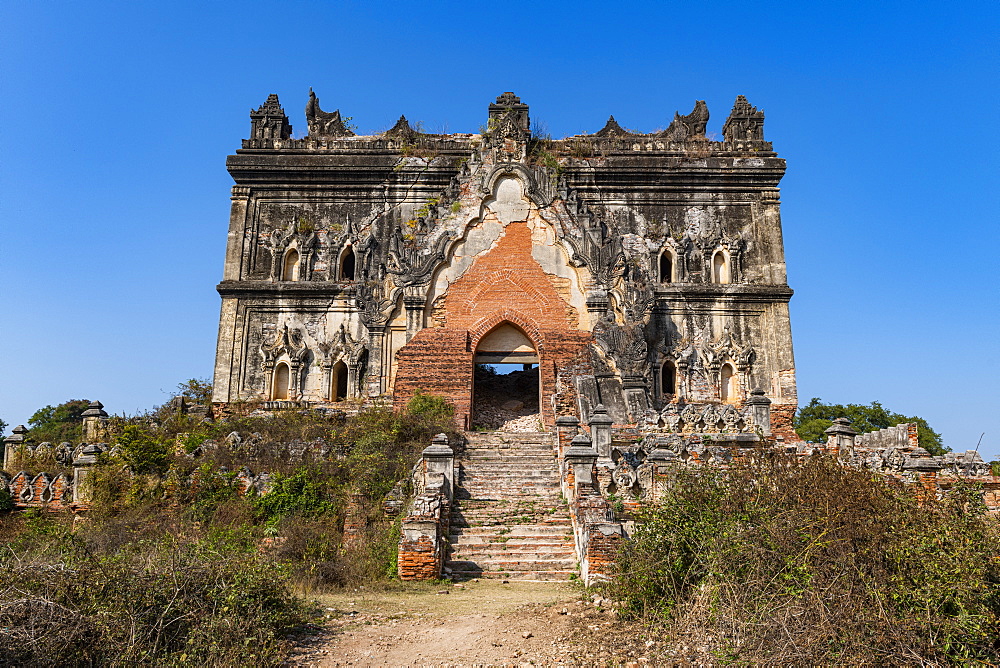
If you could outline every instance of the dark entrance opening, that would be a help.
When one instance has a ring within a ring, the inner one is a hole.
[[[332,390],[331,394],[334,401],[342,401],[347,398],[348,382],[348,369],[343,361],[338,361],[333,367]]]
[[[499,325],[480,340],[474,358],[473,399],[473,429],[498,430],[510,432],[533,432],[542,430],[539,411],[540,404],[539,361],[534,344],[521,330],[508,322]]]

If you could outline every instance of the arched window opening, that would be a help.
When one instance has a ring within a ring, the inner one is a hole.
[[[724,364],[721,370],[720,377],[720,397],[723,403],[730,403],[735,401],[737,396],[736,377],[733,367],[729,364]]]
[[[283,265],[282,278],[283,281],[294,281],[298,280],[299,259],[299,254],[296,249],[291,249],[286,253]]]
[[[665,251],[660,255],[659,262],[659,281],[662,283],[669,283],[673,281],[673,257],[669,251]]]
[[[712,277],[714,283],[730,283],[730,277],[729,268],[725,254],[721,250],[714,254],[712,265]]]
[[[334,366],[332,370],[332,377],[331,398],[335,401],[342,401],[347,398],[348,380],[348,369],[346,365],[343,361],[338,361]]]
[[[676,368],[673,362],[669,360],[663,363],[661,371],[661,394],[665,396],[676,394],[676,380]]]
[[[272,400],[287,400],[289,395],[290,371],[288,365],[284,363],[279,363],[275,368],[272,386]]]
[[[355,254],[351,246],[347,246],[341,256],[340,271],[340,280],[355,280],[355,267],[356,261]]]

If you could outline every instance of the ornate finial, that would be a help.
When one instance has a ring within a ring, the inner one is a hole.
[[[709,116],[707,105],[704,100],[697,100],[691,114],[683,116],[676,112],[673,120],[668,128],[660,134],[674,141],[683,141],[694,139],[704,138]]]
[[[319,105],[319,100],[310,86],[309,97],[305,110],[309,132],[309,136],[314,137],[318,136],[347,137],[356,135],[343,122],[339,109],[332,112],[324,112]]]
[[[405,116],[406,115],[401,115],[397,123],[384,134],[388,137],[398,137],[408,140],[414,138],[418,133],[410,125]]]
[[[504,106],[511,106],[520,104],[520,98],[512,92],[505,92],[496,98],[496,104]]]
[[[613,115],[610,115],[606,125],[601,130],[597,132],[595,136],[602,137],[612,137],[633,136],[633,134],[624,129],[618,124]]]
[[[250,114],[251,122],[251,139],[257,140],[278,139],[288,139],[291,135],[292,128],[280,104],[277,94],[270,94],[264,103],[256,111],[252,110]]]
[[[103,409],[103,404],[99,401],[95,401],[90,402],[87,410],[82,413],[82,417],[108,417],[108,414]]]
[[[521,103],[520,98],[512,92],[505,92],[496,98],[496,102],[489,106],[489,118],[493,127],[498,127],[505,119],[510,119],[519,130],[526,135],[530,130],[530,123],[528,111],[528,105]]]
[[[764,141],[763,134],[764,112],[750,105],[745,96],[739,95],[736,100],[732,110],[723,127],[723,135],[726,142],[741,141]]]

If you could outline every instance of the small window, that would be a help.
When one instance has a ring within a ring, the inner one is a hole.
[[[299,254],[295,249],[291,249],[286,253],[283,265],[282,278],[283,281],[294,281],[298,280],[299,259]]]
[[[721,250],[714,254],[712,265],[712,276],[713,282],[722,284],[730,282],[730,274],[726,256]]]
[[[720,397],[723,403],[730,403],[736,401],[737,390],[735,373],[733,367],[729,364],[724,364],[721,370],[720,377]]]
[[[341,257],[340,270],[340,280],[346,280],[351,281],[355,280],[355,267],[356,261],[355,254],[352,247],[348,246],[344,251]]]
[[[661,371],[661,394],[665,396],[676,394],[676,367],[672,361],[667,361],[663,363]]]
[[[663,251],[660,256],[659,261],[659,279],[661,283],[669,283],[673,281],[673,259],[672,254],[668,251]]]
[[[289,395],[289,391],[290,373],[288,365],[284,363],[279,363],[275,368],[272,386],[272,400],[287,400]]]
[[[334,366],[332,372],[332,377],[331,398],[335,401],[339,402],[347,398],[348,378],[348,369],[346,365],[343,361],[338,361]]]

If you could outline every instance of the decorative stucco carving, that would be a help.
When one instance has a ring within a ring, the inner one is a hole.
[[[709,118],[709,112],[705,101],[698,99],[692,112],[683,116],[676,112],[673,120],[666,130],[661,134],[674,141],[682,142],[692,139],[704,138]]]
[[[334,137],[348,137],[356,135],[344,124],[339,109],[332,112],[325,112],[320,108],[319,101],[311,87],[308,100],[305,110],[310,137],[319,137],[323,136]]]
[[[749,104],[746,96],[738,95],[732,110],[723,127],[723,135],[726,142],[747,141],[763,141],[764,112]]]

